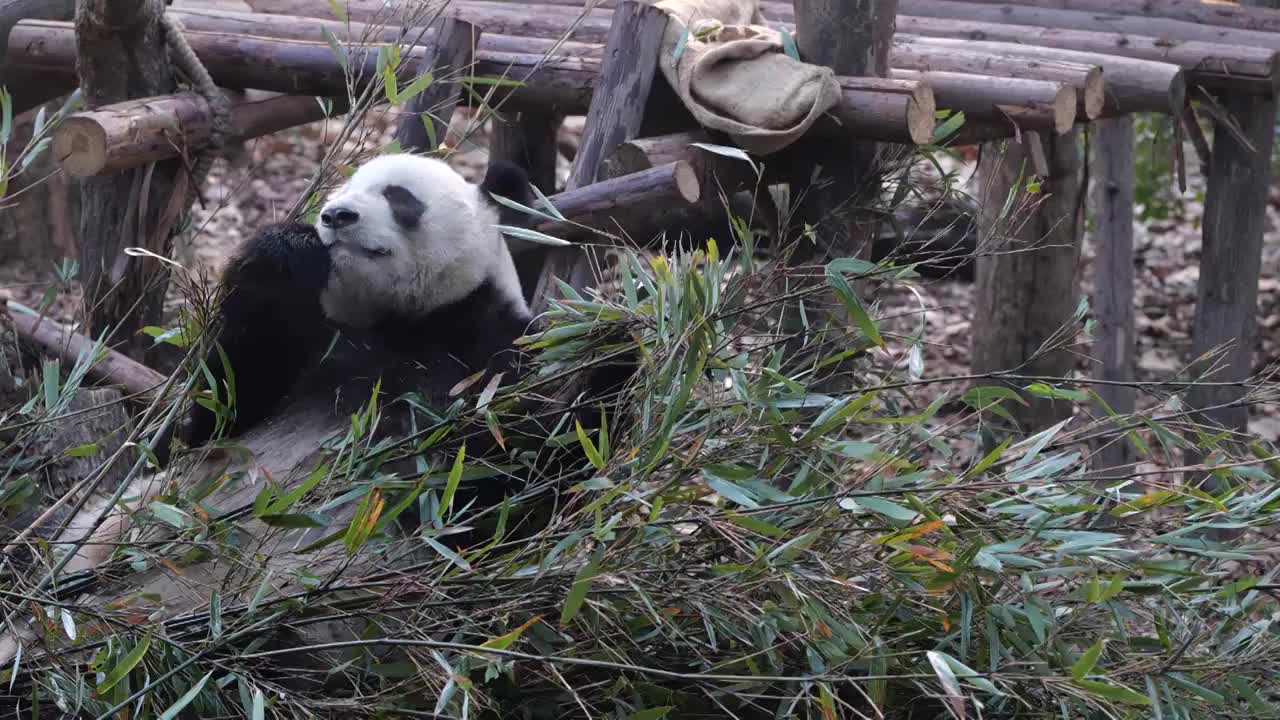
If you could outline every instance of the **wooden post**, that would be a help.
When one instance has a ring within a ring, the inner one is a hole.
[[[529,174],[530,182],[544,194],[548,196],[556,192],[557,137],[564,116],[553,111],[542,111],[530,109],[505,113],[506,117],[494,117],[490,154],[491,158],[504,160],[520,166]]]
[[[1229,345],[1224,355],[1218,355],[1216,364],[1222,369],[1202,379],[1210,383],[1244,382],[1250,375],[1256,332],[1256,306],[1266,212],[1271,176],[1270,166],[1277,109],[1276,97],[1251,95],[1226,91],[1219,98],[1225,110],[1238,124],[1254,150],[1246,149],[1222,123],[1215,123],[1203,218],[1201,259],[1196,312],[1192,335],[1191,359],[1195,359],[1223,345]],[[1187,392],[1188,405],[1200,411],[1192,419],[1210,426],[1207,432],[1245,432],[1248,424],[1248,408],[1241,403],[1245,393],[1243,386],[1197,385]],[[1251,0],[1242,4],[1274,8],[1280,5],[1277,0]],[[1192,377],[1206,369],[1213,361],[1192,364]],[[1200,462],[1200,452],[1190,451],[1184,460],[1189,463]]]
[[[460,89],[454,78],[448,76],[453,73],[461,73],[473,63],[473,53],[481,32],[479,28],[455,18],[447,17],[439,20],[433,61],[422,63],[419,75],[431,73],[434,79],[431,85],[411,99],[399,123],[395,137],[404,152],[428,152],[436,150],[441,142],[460,95]],[[432,127],[432,133],[427,130],[428,122]]]
[[[81,274],[89,329],[95,335],[110,329],[124,352],[136,359],[150,344],[150,339],[138,332],[141,327],[159,323],[168,277],[165,265],[152,258],[126,256],[125,248],[138,245],[164,258],[170,253],[173,231],[192,198],[180,160],[170,159],[113,176],[83,178],[81,182],[82,209],[80,226]],[[160,20],[164,7],[161,0],[78,0],[75,25],[78,54],[76,65],[85,105],[90,110],[132,98],[170,95],[176,88],[168,50]]]
[[[796,30],[799,54],[804,61],[831,67],[837,75],[887,77],[897,6],[897,0],[795,0]],[[819,248],[829,256],[857,254],[864,244],[863,254],[869,251],[876,223],[858,208],[879,189],[879,182],[867,188],[865,180],[874,176],[877,144],[873,142],[846,141],[838,144],[810,139],[796,144],[822,170],[819,179],[827,184],[812,189],[798,214],[817,228]]]
[[[831,259],[841,257],[869,258],[881,218],[869,211],[881,189],[877,141],[808,136],[796,142],[786,153],[791,156],[786,162],[792,170],[791,198],[801,198],[792,215],[793,221],[809,225],[815,230],[814,242],[801,241],[795,244],[790,258],[793,266],[823,265]],[[799,55],[803,61],[830,67],[837,75],[886,78],[889,74],[889,56],[894,34],[897,0],[795,0],[795,24]],[[839,392],[846,363],[836,363],[827,367],[824,377],[815,380],[817,389]],[[798,307],[784,319],[784,333],[798,326]],[[810,306],[807,312],[818,328],[824,323],[814,315],[819,308]],[[797,351],[806,338],[802,332],[789,346]],[[799,282],[822,282],[819,271],[814,279],[803,279]],[[856,283],[853,291],[862,293],[862,283]],[[847,313],[837,309],[835,318],[843,318]]]
[[[633,0],[624,0],[615,11],[606,43],[601,75],[588,111],[584,132],[566,189],[573,190],[589,184],[594,180],[604,157],[620,144],[637,136],[644,120],[646,107],[658,68],[658,57],[667,23],[666,13],[655,6]],[[578,289],[590,282],[590,260],[580,247],[552,248],[547,251],[537,283],[525,293],[531,297],[531,308],[536,313],[542,311],[556,276]]]
[[[1094,313],[1098,320],[1096,361],[1100,364],[1094,375],[1104,381],[1126,383],[1135,380],[1135,344],[1133,241],[1135,149],[1134,124],[1132,116],[1127,115],[1095,122],[1097,131],[1094,149],[1094,161],[1098,170],[1093,199],[1097,219],[1094,234],[1095,259],[1094,263],[1095,283]],[[1134,461],[1133,448],[1125,436],[1108,437],[1098,449],[1094,465],[1106,476],[1124,473]],[[1105,384],[1097,387],[1096,392],[1111,410],[1122,417],[1135,411],[1135,387]]]
[[[1062,338],[1061,328],[1071,321],[1079,296],[1075,276],[1082,234],[1081,163],[1077,146],[1077,129],[1063,135],[1041,139],[1029,133],[1019,142],[1011,140],[983,144],[979,173],[981,189],[979,222],[980,236],[988,243],[1010,243],[1010,247],[977,258],[971,334],[971,366],[974,373],[1015,372],[1026,375],[1066,377],[1072,366],[1072,355],[1063,349],[1044,353],[1044,346]],[[1042,429],[1070,415],[1071,403],[1028,397],[1029,407],[1008,403],[1004,405],[1027,433]],[[1048,173],[1036,195],[1029,194],[1026,187],[1035,166],[1033,154],[1042,150]],[[1018,197],[1009,213],[1003,212],[1011,192]]]

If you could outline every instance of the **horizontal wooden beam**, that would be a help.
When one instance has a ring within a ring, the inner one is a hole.
[[[208,141],[212,123],[211,110],[206,100],[197,93],[185,93],[127,101],[72,115],[64,119],[54,131],[51,148],[55,158],[66,173],[78,177],[107,174],[182,155]],[[314,97],[285,95],[252,91],[248,97],[231,98],[232,139],[247,140],[325,118],[325,110]],[[345,112],[345,98],[332,107],[333,114]]]
[[[243,35],[239,33],[185,30],[184,36],[217,83],[222,87],[249,88],[299,95],[347,97],[349,80],[328,43]],[[569,114],[586,112],[602,66],[599,58],[547,57],[538,54],[485,51],[483,34],[474,66],[464,75],[520,81],[519,86],[477,86],[478,93],[494,90],[491,100],[509,108],[535,108]],[[842,79],[842,101],[832,112],[840,124],[824,123],[821,133],[859,135],[892,142],[913,143],[927,142],[933,131],[933,100],[927,86],[912,82],[881,83],[860,79]],[[75,37],[71,24],[41,21],[23,22],[14,28],[14,39],[6,59],[16,65],[64,74],[66,86],[59,93],[74,87]],[[372,79],[376,72],[376,47],[351,48],[348,63],[357,86]],[[407,48],[402,55],[407,66],[421,62],[433,51],[434,36],[427,33],[423,46]],[[504,41],[508,47],[520,47],[519,39]],[[457,82],[460,77],[438,79]]]

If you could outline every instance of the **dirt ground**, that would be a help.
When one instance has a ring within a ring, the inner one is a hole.
[[[212,171],[206,194],[210,206],[194,210],[193,232],[181,244],[175,258],[197,277],[215,277],[227,255],[258,225],[281,217],[305,190],[339,126],[336,121],[305,126],[253,141],[231,162],[219,160]],[[1194,199],[1199,179],[1193,173],[1185,199],[1186,217],[1178,222],[1138,224],[1135,231],[1139,380],[1167,378],[1181,367],[1190,345],[1190,332],[1194,316],[1200,245],[1199,219],[1202,209]],[[967,372],[972,286],[960,281],[931,281],[919,287],[927,308],[928,342],[924,355],[927,375],[960,375]],[[1255,345],[1255,372],[1280,362],[1280,225],[1277,220],[1280,191],[1273,191],[1273,202],[1269,209],[1258,312],[1259,328]],[[0,292],[26,304],[36,304],[52,279],[47,267],[25,267],[21,262],[0,266]],[[487,161],[487,136],[482,128],[459,145],[450,160],[466,177],[478,182]],[[902,315],[887,325],[907,331],[918,322],[919,301],[908,293],[891,293],[881,302],[881,315]],[[1263,438],[1280,441],[1280,407],[1257,407],[1250,428]],[[61,292],[50,314],[64,321],[70,319],[80,303],[73,286]],[[1081,278],[1085,292],[1092,291],[1092,238],[1087,235]],[[384,117],[377,122],[373,150],[390,141],[391,123]],[[571,118],[562,131],[562,141],[575,146],[581,127],[581,118]],[[170,292],[170,315],[183,299],[176,288]],[[567,177],[569,162],[562,155],[559,170],[561,182]],[[466,126],[460,115],[454,125]],[[940,385],[928,392],[942,392]]]

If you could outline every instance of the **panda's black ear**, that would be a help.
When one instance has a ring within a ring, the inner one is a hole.
[[[531,206],[533,197],[528,176],[525,170],[511,162],[500,160],[491,160],[480,188],[483,198],[496,206],[503,218],[504,225],[518,222],[517,218],[522,218],[526,215],[492,200],[491,194],[506,198],[527,207]]]

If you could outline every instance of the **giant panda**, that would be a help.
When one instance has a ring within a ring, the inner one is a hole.
[[[334,403],[333,411],[347,416],[368,401],[374,378],[381,378],[381,392],[391,397],[414,389],[430,404],[442,404],[450,388],[477,371],[510,372],[517,356],[511,343],[527,331],[532,318],[507,245],[498,228],[500,206],[493,194],[530,205],[527,176],[516,165],[493,162],[480,185],[472,184],[442,160],[409,154],[389,154],[364,163],[320,208],[316,224],[284,223],[269,225],[257,233],[225,269],[215,348],[208,359],[215,387],[225,403],[228,373],[234,387],[234,418],[222,435],[230,438],[295,406]],[[216,415],[206,404],[196,404],[183,434],[186,445],[199,446],[211,439]]]
[[[531,362],[513,341],[537,329],[499,225],[505,214],[495,195],[531,205],[525,173],[511,164],[492,163],[480,184],[471,183],[441,160],[408,154],[389,154],[367,161],[324,201],[314,224],[287,222],[263,226],[229,262],[220,280],[221,301],[211,323],[213,344],[206,356],[204,402],[194,403],[172,454],[166,437],[158,451],[163,469],[134,481],[123,503],[130,512],[181,484],[213,487],[201,502],[228,515],[243,514],[263,488],[260,479],[226,480],[234,468],[263,468],[243,475],[269,478],[283,488],[296,485],[310,471],[324,444],[350,426],[352,416],[368,406],[374,386],[388,403],[381,426],[392,438],[412,432],[421,406],[438,413],[457,404],[456,391],[475,376],[505,374],[503,385],[522,379]],[[158,606],[152,617],[172,616],[209,602],[207,594],[193,589],[223,585],[238,564],[215,558],[186,566],[178,580],[161,563],[117,578],[85,604],[144,597]],[[275,528],[251,517],[239,523],[250,539],[240,541],[242,557],[273,558],[275,578],[285,578],[301,567],[316,573],[348,564],[339,544],[304,557],[290,554],[331,532],[333,528]],[[538,407],[593,427],[598,405],[580,399],[616,393],[635,371],[633,361],[584,371],[560,393],[540,393]],[[129,513],[114,508],[96,531],[91,526],[106,504],[86,504],[58,538],[60,544],[91,535],[64,572],[98,571],[130,528]],[[509,496],[531,478],[507,475],[477,483],[466,502],[489,507]],[[487,431],[467,434],[466,458],[505,450]],[[574,466],[590,472],[587,459],[556,450],[546,457],[553,477]],[[0,663],[15,656],[17,637],[0,636]],[[438,541],[464,545],[487,535],[459,532]],[[352,517],[354,502],[331,512],[338,522]],[[231,413],[215,412],[216,403],[226,403],[232,387]],[[180,456],[192,456],[198,470],[181,467]],[[277,580],[277,592],[300,586]],[[29,626],[16,634],[31,639]],[[518,433],[508,431],[508,446]]]

